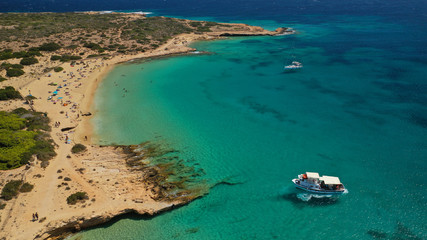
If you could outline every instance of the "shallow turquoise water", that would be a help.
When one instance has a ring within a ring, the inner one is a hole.
[[[385,21],[379,18],[343,16],[327,23],[311,24],[291,23],[301,33],[293,36],[241,38],[193,44],[197,49],[214,53],[207,55],[192,55],[158,59],[139,64],[125,64],[117,67],[101,84],[96,96],[94,125],[100,143],[136,144],[148,140],[161,140],[180,150],[183,158],[198,163],[206,172],[206,178],[213,183],[229,177],[243,184],[231,186],[221,185],[213,189],[209,195],[186,206],[150,219],[142,219],[134,216],[79,234],[84,239],[361,239],[372,239],[385,234],[386,238],[422,239],[427,237],[426,196],[427,121],[425,71],[427,61],[418,53],[419,46],[402,36],[408,30],[406,26]],[[349,190],[348,194],[336,200],[321,199],[299,200],[290,180],[305,171],[316,171],[326,175],[339,176]],[[292,54],[305,65],[304,70],[294,73],[283,73],[283,65],[292,60]],[[272,22],[258,21],[260,25],[272,26]],[[390,35],[398,39],[390,40]]]

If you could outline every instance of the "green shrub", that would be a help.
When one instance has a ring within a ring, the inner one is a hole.
[[[87,58],[101,57],[102,56],[109,57],[109,55],[107,54],[103,53],[101,54],[92,54],[87,56]]]
[[[42,56],[42,54],[38,51],[19,51],[21,52],[16,52],[12,53],[12,56],[15,58],[23,58],[37,56]]]
[[[12,64],[5,62],[0,65],[0,69],[7,69],[5,70],[12,68],[19,69],[23,69],[24,67],[23,65],[19,64]]]
[[[6,69],[6,70],[12,66],[13,65],[7,62],[3,62],[0,66],[0,68],[1,70]]]
[[[49,164],[49,161],[42,161],[40,166],[45,169]]]
[[[25,65],[30,65],[35,64],[39,62],[35,57],[27,57],[23,58],[20,62],[20,64]]]
[[[0,203],[0,210],[4,209],[6,205],[6,203]]]
[[[64,70],[62,67],[55,67],[54,70],[56,72],[60,72]]]
[[[23,69],[25,67],[23,65],[19,64],[13,64],[12,63],[11,68],[19,69]]]
[[[37,99],[38,98],[32,95],[27,95],[27,96],[23,98],[27,101],[28,101]]]
[[[37,50],[35,51],[29,51],[26,53],[30,56],[44,56]]]
[[[19,191],[22,192],[30,192],[34,187],[34,185],[30,184],[26,182],[27,183],[24,183],[21,187]]]
[[[70,56],[70,60],[79,60],[83,58],[80,56]]]
[[[19,51],[21,52],[16,52],[12,53],[12,56],[15,58],[20,58],[29,57],[27,52],[25,51]]]
[[[80,46],[76,45],[72,44],[74,45],[70,45],[65,48],[69,49],[76,49]]]
[[[2,111],[0,113],[0,129],[2,130],[6,130],[15,131],[23,129],[25,126],[25,120],[14,114],[9,113]],[[5,139],[0,139],[3,140]]]
[[[90,42],[91,43],[85,43],[83,46],[87,48],[89,48],[95,50],[102,49],[102,47],[98,44]]]
[[[200,22],[190,22],[190,24],[189,22],[190,26],[194,27],[198,27],[202,26],[202,23]]]
[[[11,180],[13,181],[9,181],[3,188],[1,193],[1,197],[6,200],[9,200],[18,195],[19,192],[18,191],[23,182],[22,180]]]
[[[34,139],[37,134],[36,132],[30,131],[21,130],[15,131],[4,129],[0,129],[0,170],[14,169],[28,163],[32,156],[32,150],[36,143],[35,139]]]
[[[61,59],[61,56],[57,55],[52,55],[50,59],[52,61],[56,61]]]
[[[86,150],[86,146],[85,146],[82,144],[77,144],[73,146],[71,150],[71,152],[75,154],[76,153],[82,152],[82,151]]]
[[[9,86],[8,86],[3,89],[0,89],[0,101],[3,100],[15,99],[22,98],[22,97],[19,92],[14,89],[13,87]]]
[[[201,27],[198,27],[197,30],[199,32],[211,32],[210,28],[205,26]]]
[[[51,129],[49,125],[50,119],[48,118],[46,113],[40,112],[36,112],[27,110],[24,108],[18,108],[14,110],[13,109],[12,113],[18,115],[21,119],[25,119],[26,121],[25,126],[26,124],[27,130],[31,131],[35,130],[39,130],[50,131],[50,128]],[[36,98],[33,96],[27,96],[26,99],[30,99]]]
[[[55,51],[60,49],[62,47],[59,44],[51,42],[52,43],[47,43],[43,44],[37,48],[41,51]]]
[[[5,60],[13,58],[13,54],[12,51],[8,51],[4,50],[1,52],[0,53],[0,60]]]
[[[53,140],[52,139],[48,139],[47,136],[40,136],[40,135],[36,137],[36,142],[34,146],[31,150],[32,150],[33,154],[35,154],[39,160],[43,161],[47,161],[51,159],[56,156],[56,154]]]
[[[24,108],[20,107],[20,108],[15,109],[11,112],[19,116],[21,116],[21,115],[29,113],[30,111]]]
[[[8,69],[7,70],[6,75],[9,77],[15,77],[23,75],[25,73],[22,69],[10,68]]]
[[[36,130],[41,130],[50,131],[51,127],[50,129],[49,123],[50,121],[46,114],[41,112],[30,112],[32,113],[27,116],[25,116],[26,121],[27,130],[31,131]]]
[[[2,82],[6,80],[7,80],[7,79],[1,76],[0,77],[0,82]]]
[[[4,112],[0,112],[0,170],[5,170],[19,167],[29,162],[34,155],[36,155],[38,159],[42,161],[42,167],[48,166],[49,160],[56,156],[54,143],[49,134],[39,130],[50,131],[49,120],[46,114],[41,112],[35,112],[27,110],[23,108],[18,108],[10,113]]]
[[[205,22],[204,26],[209,27],[220,25],[218,23],[214,22]]]
[[[62,55],[60,59],[61,62],[67,62],[73,60],[78,60],[82,59],[81,56],[66,55]]]
[[[88,199],[87,193],[85,192],[77,192],[73,194],[72,194],[68,197],[67,198],[67,203],[71,205],[73,205],[77,203],[78,201]]]

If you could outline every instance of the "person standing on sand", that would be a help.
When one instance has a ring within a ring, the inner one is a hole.
[[[32,220],[34,223],[35,219],[35,214],[33,212],[32,216]]]
[[[35,216],[36,220],[38,220],[39,219],[38,214],[36,211]]]

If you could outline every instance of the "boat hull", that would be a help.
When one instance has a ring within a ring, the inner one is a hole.
[[[297,183],[298,182],[296,181],[300,179],[293,179],[292,182],[295,184],[296,188],[312,193],[320,194],[331,195],[331,194],[336,195],[341,195],[345,193],[346,193],[346,189],[333,191],[323,190],[321,190],[310,188],[306,186],[302,186],[301,184]]]

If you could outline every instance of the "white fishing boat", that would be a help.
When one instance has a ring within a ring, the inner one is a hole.
[[[292,181],[296,186],[298,188],[304,190],[308,192],[319,194],[341,194],[349,192],[340,181],[338,177],[330,176],[324,176],[320,177],[318,173],[312,172],[307,172],[304,174],[299,174],[297,179],[292,179]]]
[[[295,70],[303,68],[303,67],[302,63],[301,63],[297,61],[294,61],[289,65],[284,66],[284,70]]]

